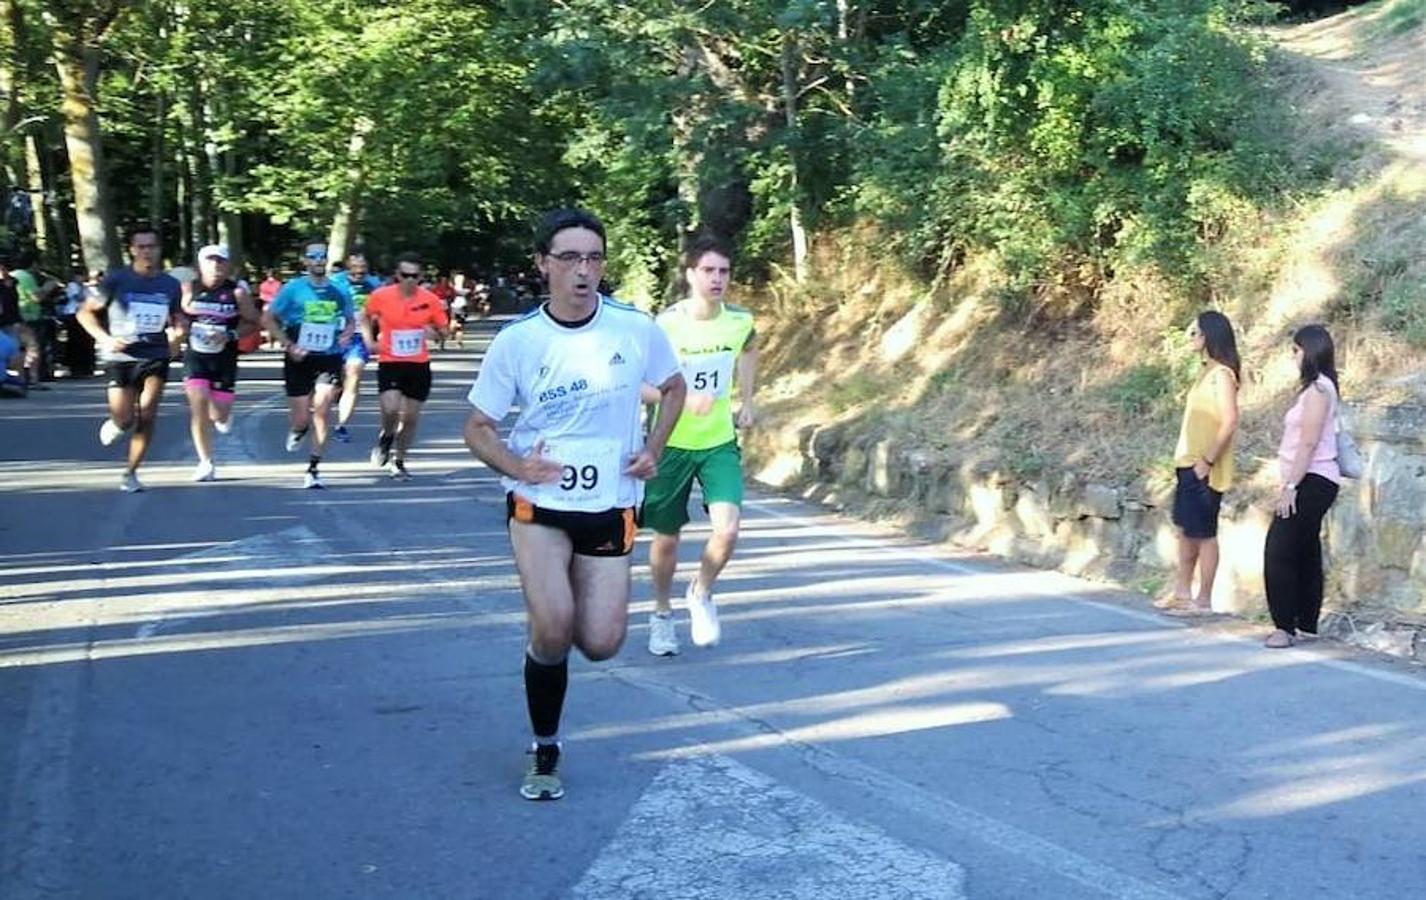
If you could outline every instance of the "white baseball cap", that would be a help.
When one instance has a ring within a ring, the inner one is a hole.
[[[226,261],[230,259],[228,247],[220,244],[210,244],[201,248],[197,255],[199,261],[209,258],[218,258]]]

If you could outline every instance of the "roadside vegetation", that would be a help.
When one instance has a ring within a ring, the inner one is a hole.
[[[739,0],[717,3],[502,0],[225,0],[53,3],[0,0],[3,183],[29,190],[43,264],[100,268],[116,263],[118,228],[143,219],[158,223],[174,261],[217,239],[257,264],[277,261],[308,235],[326,235],[336,253],[361,243],[380,254],[415,248],[445,267],[520,268],[533,214],[557,203],[587,204],[611,224],[611,280],[625,298],[656,305],[670,293],[679,238],[699,226],[737,237],[744,296],[760,309],[769,350],[769,410],[778,423],[854,419],[939,451],[1015,472],[1137,476],[1154,470],[1172,443],[1179,394],[1194,368],[1181,329],[1199,308],[1218,306],[1238,323],[1248,370],[1243,458],[1250,473],[1292,376],[1280,348],[1292,324],[1325,318],[1342,339],[1349,398],[1412,398],[1425,389],[1410,368],[1426,341],[1422,136],[1426,109],[1419,78],[1426,0],[1385,0],[1372,4],[1240,0]]]

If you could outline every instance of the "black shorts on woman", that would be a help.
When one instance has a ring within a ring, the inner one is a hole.
[[[193,380],[207,382],[212,391],[231,394],[235,392],[238,375],[238,354],[235,340],[231,342],[221,350],[215,353],[205,353],[199,352],[190,347],[185,352],[184,359],[185,381]]]
[[[1210,487],[1207,479],[1200,479],[1192,467],[1176,468],[1176,482],[1172,511],[1172,522],[1182,530],[1185,538],[1203,540],[1216,538],[1223,494]]]

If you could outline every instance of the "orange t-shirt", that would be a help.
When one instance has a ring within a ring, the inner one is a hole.
[[[409,300],[403,297],[399,285],[388,285],[377,289],[369,295],[365,311],[366,316],[378,323],[380,328],[378,355],[379,362],[428,362],[430,358],[426,337],[426,326],[447,327],[449,319],[443,303],[430,291],[419,287]]]

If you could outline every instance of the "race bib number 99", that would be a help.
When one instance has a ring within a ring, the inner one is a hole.
[[[712,394],[717,400],[729,396],[733,374],[735,357],[732,352],[721,352],[694,357],[684,362],[681,367],[689,393]]]
[[[425,348],[425,329],[411,329],[409,330],[395,330],[391,332],[390,345],[392,355],[399,357],[412,357],[419,356]]]
[[[595,512],[610,509],[616,505],[620,480],[622,476],[621,443],[614,440],[586,439],[561,441],[546,446],[546,457],[562,464],[560,481],[538,486],[536,504],[550,508]]]

